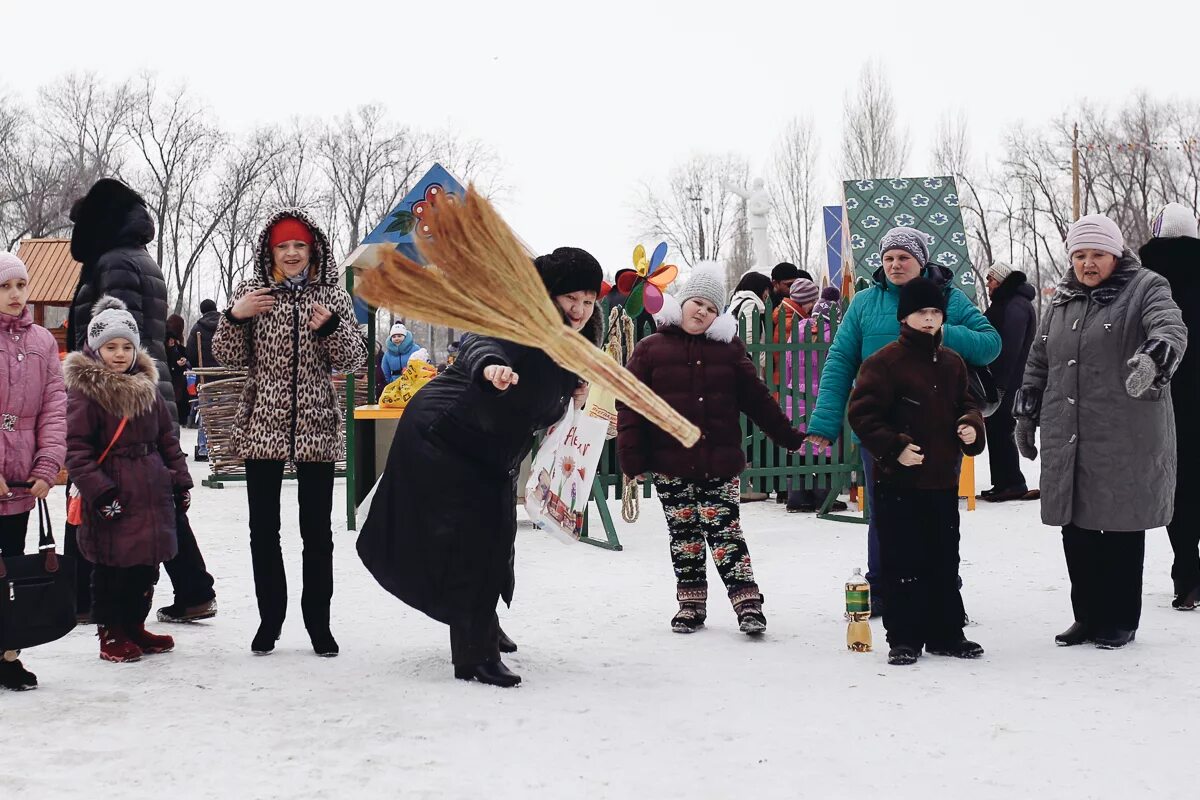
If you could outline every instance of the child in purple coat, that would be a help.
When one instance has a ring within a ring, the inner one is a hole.
[[[29,278],[25,264],[11,253],[0,253],[0,557],[23,555],[29,516],[37,500],[46,498],[63,464],[66,450],[66,398],[56,340],[48,330],[34,323],[28,304]],[[0,659],[0,687],[18,691],[37,688],[37,677],[23,667],[15,651],[6,651]],[[30,488],[9,487],[17,483],[28,484]]]
[[[101,659],[117,662],[136,661],[144,654],[173,650],[173,637],[149,633],[144,626],[161,563],[177,555],[176,505],[185,510],[190,503],[191,478],[175,430],[169,407],[157,388],[157,370],[151,357],[141,349],[137,323],[121,301],[107,295],[96,304],[87,334],[87,349],[69,355],[63,367],[68,394],[67,425],[67,469],[82,498],[82,522],[77,536],[81,555],[93,564],[93,616],[98,625]]]

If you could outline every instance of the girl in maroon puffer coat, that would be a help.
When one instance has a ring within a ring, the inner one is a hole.
[[[157,389],[157,370],[151,357],[141,349],[137,323],[120,300],[106,296],[96,304],[88,329],[87,349],[70,354],[63,365],[68,394],[66,467],[82,498],[82,521],[77,538],[81,554],[93,564],[93,616],[98,625],[101,659],[117,662],[136,661],[145,653],[161,653],[174,649],[173,637],[149,633],[144,627],[161,563],[177,555],[176,506],[188,508],[192,483],[167,403]]]
[[[705,543],[706,539],[743,631],[754,636],[766,630],[761,598],[740,524],[740,475],[746,464],[739,416],[743,412],[775,442],[794,451],[802,446],[804,435],[794,428],[759,376],[742,342],[736,338],[737,322],[730,314],[721,314],[726,293],[720,270],[713,266],[697,267],[677,299],[669,296],[663,309],[656,317],[660,330],[637,344],[627,369],[702,430],[701,440],[689,450],[629,408],[618,403],[618,457],[623,474],[634,478],[652,472],[668,526],[680,608],[671,622],[674,631],[689,634],[705,623],[707,592]]]
[[[66,425],[65,421],[66,399],[57,344],[51,332],[33,323],[32,310],[28,307],[29,277],[23,261],[9,253],[0,253],[0,424],[0,556],[9,557],[23,555],[29,516],[37,500],[46,498],[57,477],[65,456]],[[17,691],[37,688],[36,676],[24,668],[15,651],[7,651],[0,660],[0,687]]]

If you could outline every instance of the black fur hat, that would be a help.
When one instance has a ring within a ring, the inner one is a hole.
[[[603,279],[603,271],[600,264],[594,257],[584,250],[572,247],[561,247],[546,255],[539,256],[534,263],[550,295],[555,296],[581,291],[600,292]]]
[[[146,209],[146,202],[140,194],[119,180],[111,178],[101,178],[89,189],[86,195],[75,201],[68,216],[74,224],[71,246],[72,256],[78,261],[87,265],[107,249],[122,235],[139,244],[146,244],[154,239],[154,225]],[[131,227],[132,212],[137,208],[137,218]]]
[[[902,321],[910,314],[925,308],[938,308],[945,315],[947,307],[947,295],[941,286],[924,277],[917,277],[902,286],[900,290],[897,318]]]

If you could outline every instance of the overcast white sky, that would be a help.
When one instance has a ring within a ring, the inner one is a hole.
[[[838,161],[842,100],[869,55],[880,59],[892,82],[903,122],[913,134],[909,174],[925,173],[933,128],[944,111],[962,109],[970,120],[976,154],[993,147],[1006,127],[1018,120],[1045,121],[1079,97],[1116,103],[1142,87],[1165,99],[1198,96],[1196,47],[1200,13],[1192,2],[876,2],[608,0],[604,2],[509,0],[259,2],[255,0],[58,2],[3,1],[0,88],[32,100],[35,87],[65,72],[81,68],[119,79],[149,67],[168,79],[185,78],[232,131],[301,114],[329,115],[364,102],[382,101],[398,121],[433,128],[447,125],[490,143],[503,159],[508,194],[501,209],[516,231],[538,251],[569,243],[593,251],[609,271],[625,266],[639,233],[631,209],[640,180],[664,176],[671,165],[697,151],[738,151],[760,173],[781,127],[794,115],[811,114],[820,129],[824,158],[832,167]],[[840,200],[830,179],[827,203]]]

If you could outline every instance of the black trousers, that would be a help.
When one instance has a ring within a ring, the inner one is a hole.
[[[1169,537],[1174,554],[1174,560],[1171,573],[1176,594],[1186,594],[1200,586],[1200,515],[1193,500],[1185,495],[1194,488],[1194,470],[1184,466],[1184,459],[1192,456],[1181,453],[1173,519],[1167,526]]]
[[[1062,529],[1064,551],[1071,583],[1071,599],[1075,619],[1096,633],[1116,630],[1137,630],[1140,619],[1145,542],[1145,531],[1104,531],[1088,530],[1069,525]]]
[[[19,556],[24,554],[26,534],[30,511],[6,516],[0,516],[0,556]]]
[[[158,566],[142,565],[127,567],[117,567],[95,564],[92,570],[92,611],[94,620],[98,625],[134,627],[144,624],[152,605],[153,589],[159,577]]]
[[[450,636],[453,665],[470,666],[485,663],[493,663],[500,660],[498,616],[495,609],[497,598],[492,597],[489,608],[487,600],[482,601],[473,613],[464,614],[450,624]]]
[[[873,516],[878,530],[886,599],[883,620],[889,644],[915,646],[949,644],[962,640],[965,613],[958,582],[960,528],[957,489],[935,490],[901,489],[879,483],[875,487]]]
[[[306,629],[311,633],[328,630],[330,622],[330,606],[333,590],[333,543],[331,521],[333,500],[334,466],[333,462],[309,462],[297,464],[299,496],[299,527],[303,543],[302,568],[303,587],[301,607]],[[287,584],[280,542],[281,519],[280,496],[285,463],[273,460],[249,460],[245,462],[249,503],[250,540],[255,586],[261,622],[273,628],[282,628],[287,608]]]
[[[186,510],[176,509],[176,525],[178,544],[178,554],[163,565],[172,581],[174,592],[174,603],[185,607],[206,603],[215,598],[214,579],[208,571],[193,531]],[[93,606],[91,589],[93,565],[82,556],[78,547],[76,526],[66,524],[64,535],[64,554],[76,560],[76,580],[77,610],[83,614]]]
[[[997,410],[990,416],[985,419],[988,455],[993,488],[1006,489],[1016,487],[1027,487],[1026,480],[1021,471],[1019,463],[1019,455],[1014,436],[1016,423],[1012,412],[1014,395],[1010,394],[1005,396]]]

